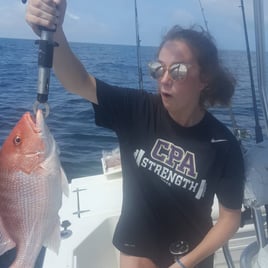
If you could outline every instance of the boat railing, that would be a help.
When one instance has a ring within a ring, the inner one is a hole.
[[[267,159],[268,151],[268,141],[266,141],[257,144],[247,151],[245,155],[246,178],[244,196],[244,206],[252,210],[252,215],[257,241],[250,244],[244,249],[240,257],[240,268],[261,268],[268,267],[268,242],[266,230],[267,226],[265,224],[265,205],[268,204],[268,194],[267,196],[268,188],[268,163]],[[232,259],[228,254],[228,245],[225,249],[227,252],[226,259],[227,263]],[[230,264],[229,268],[235,267]]]

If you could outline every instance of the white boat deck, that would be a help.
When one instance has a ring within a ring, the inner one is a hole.
[[[112,268],[118,268],[118,253],[112,244],[112,238],[114,230],[120,211],[122,199],[121,178],[120,173],[109,175],[109,179],[104,175],[91,176],[78,179],[74,179],[70,185],[70,198],[63,197],[63,205],[60,214],[61,222],[68,220],[71,224],[67,229],[72,234],[62,239],[60,249],[58,255],[48,250],[47,250],[43,268],[59,267],[60,268],[103,268],[107,267]],[[253,224],[249,224],[239,230],[229,244],[235,267],[240,267],[239,260],[242,250],[253,241],[257,241]],[[215,268],[228,267],[225,261],[222,250],[220,250],[216,253],[215,260]],[[213,218],[217,218],[217,204],[215,204],[215,208],[213,212]]]

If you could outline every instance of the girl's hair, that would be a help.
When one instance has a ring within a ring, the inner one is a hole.
[[[219,59],[218,55],[218,51],[211,35],[200,26],[195,26],[195,25],[188,29],[184,29],[176,24],[169,30],[163,38],[158,51],[158,55],[163,46],[168,41],[180,40],[184,42],[188,45],[196,59],[199,65],[200,69],[200,77],[202,81],[207,81],[208,83],[206,87],[202,91],[200,98],[200,104],[204,107],[209,107],[217,105],[221,105],[225,106],[229,105],[234,92],[235,83],[235,79],[228,70],[223,67]]]

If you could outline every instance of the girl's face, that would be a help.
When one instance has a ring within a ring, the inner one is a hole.
[[[163,103],[165,107],[171,115],[175,116],[184,112],[189,113],[196,110],[201,108],[199,104],[199,100],[202,89],[206,86],[206,83],[200,80],[200,71],[199,66],[190,48],[184,41],[180,40],[175,40],[171,41],[167,41],[161,49],[158,58],[159,62],[164,66],[166,71],[164,72],[163,76],[158,79],[159,88],[159,92],[161,96]],[[186,64],[187,68],[186,76],[182,79],[176,80],[172,79],[172,78],[168,71],[169,67],[177,63],[182,63]]]

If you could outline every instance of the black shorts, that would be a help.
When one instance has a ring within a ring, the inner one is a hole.
[[[156,221],[154,217],[150,217],[151,214],[149,212],[141,216],[137,213],[135,218],[131,214],[125,215],[121,215],[116,227],[113,239],[114,246],[121,252],[127,255],[148,258],[152,260],[159,268],[166,268],[174,263],[174,256],[170,251],[170,246],[176,242],[182,241],[186,241],[191,252],[203,239],[210,228],[210,226],[206,227],[202,234],[188,227],[187,222],[176,223],[170,215],[169,221],[166,216],[164,222]],[[199,264],[198,268],[213,268],[213,256]],[[168,225],[164,224],[168,221]]]
[[[135,244],[127,242],[123,242],[118,236],[114,236],[113,243],[116,248],[121,252],[127,255],[139,257],[143,257],[148,258],[153,261],[158,268],[167,268],[175,262],[174,257],[171,253],[169,249],[169,245],[165,243],[151,243],[150,245],[146,243],[147,239],[144,239],[145,243]],[[211,255],[200,263],[194,268],[213,268],[214,259],[214,255]],[[143,236],[146,237],[146,235]]]

